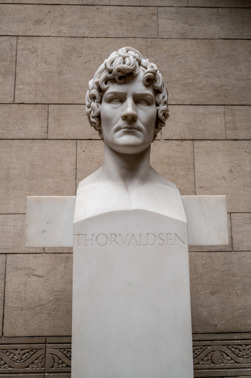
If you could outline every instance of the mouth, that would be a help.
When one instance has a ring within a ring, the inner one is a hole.
[[[117,132],[118,131],[124,131],[131,132],[140,131],[141,133],[142,129],[139,125],[131,125],[125,124],[127,125],[122,125],[117,127],[115,131]]]

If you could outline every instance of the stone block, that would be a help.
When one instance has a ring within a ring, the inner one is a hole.
[[[250,125],[251,113],[251,107],[247,106],[227,106],[229,107],[225,107],[226,127],[226,137],[229,139],[251,139],[251,129]]]
[[[7,263],[6,284],[5,313],[4,336],[42,336],[49,335],[53,336],[67,335],[71,335],[71,312],[72,268],[72,255],[53,255],[8,255]]]
[[[122,5],[126,6],[130,5],[137,6],[175,6],[187,6],[187,0],[154,0],[154,3],[153,0],[110,0],[109,3],[111,5]]]
[[[169,180],[174,183],[178,188],[182,194],[195,194],[194,181],[193,147],[192,142],[188,141],[183,142],[181,141],[155,141],[152,145],[152,151],[151,160],[153,168],[161,175]]]
[[[5,260],[6,256],[2,255],[0,255],[0,320],[0,333],[2,336],[2,328],[3,310],[4,292],[5,276]]]
[[[227,104],[251,104],[251,92],[249,88],[249,81],[251,80],[250,61],[250,41],[240,40],[188,40],[157,40],[153,43],[148,40],[149,48],[149,58],[153,60],[158,66],[163,75],[165,83],[169,91],[170,98],[169,100],[170,104],[210,104],[214,105]]]
[[[27,38],[19,38],[18,49],[17,78],[16,85],[16,102],[31,103],[52,103],[82,104],[88,87],[88,81],[92,78],[95,71],[108,55],[115,49],[128,45],[132,45],[146,55],[146,41],[142,39],[96,39],[94,44],[92,38],[87,39],[73,38]]]
[[[13,102],[14,96],[14,91],[15,69],[16,47],[16,38],[10,37],[1,37],[0,40],[0,103],[8,103]]]
[[[228,244],[224,245],[212,245],[202,246],[204,245],[197,246],[191,245],[193,246],[189,246],[189,251],[192,252],[204,252],[202,251],[209,252],[217,252],[232,251],[232,232],[231,223],[230,214],[227,214],[228,235]]]
[[[100,139],[99,141],[78,141],[77,148],[77,181],[78,183],[86,177],[88,176],[100,167],[103,163],[103,143]]]
[[[60,4],[67,5],[65,4],[72,5],[100,5],[120,5],[130,6],[128,5],[137,6],[153,6],[153,0],[1,0],[1,3],[15,3],[24,4],[22,3],[29,4],[29,3],[36,4]],[[155,0],[154,3],[155,6],[187,6],[187,0]]]
[[[73,247],[73,223],[75,204],[75,196],[65,196],[39,197],[36,196],[32,197],[27,197],[26,231],[26,246],[51,247]]]
[[[251,39],[251,9],[222,9],[218,9],[219,15],[219,38],[230,38],[247,39]]]
[[[251,254],[239,252],[235,253],[224,252],[204,253],[190,253],[190,269],[191,291],[192,313],[193,333],[200,333],[249,332],[251,323],[250,313],[251,311],[251,294],[250,290],[251,286]]]
[[[196,178],[196,194],[227,194],[227,207],[229,212],[246,212],[251,210],[251,204],[250,200],[251,190],[250,182],[251,172],[251,165],[250,142],[242,141],[195,141],[195,156]]]
[[[99,139],[99,135],[89,124],[88,119],[85,113],[85,105],[49,105],[49,129],[48,134],[50,139]]]
[[[248,0],[188,0],[188,5],[190,6],[197,7],[195,6],[204,7],[250,7],[250,1]]]
[[[207,38],[213,39],[218,38],[218,16],[217,9],[191,8],[161,8],[158,10],[159,28],[159,38]]]
[[[0,176],[0,213],[25,213],[26,205],[26,196],[31,195],[75,195],[75,180],[76,158],[76,146],[74,141],[36,141],[32,140],[18,141],[0,141],[0,159],[1,163]]]
[[[162,138],[165,139],[225,139],[224,107],[218,106],[171,106],[169,108],[170,114],[165,127],[162,130]]]
[[[0,29],[0,35],[26,35],[30,36],[34,35],[36,36],[43,35],[49,36],[50,34],[51,14],[51,7],[42,5],[37,5],[35,6],[22,4],[11,5],[13,4],[1,4],[0,7],[1,18]]]
[[[82,7],[59,6],[51,7],[51,36],[66,36],[89,37],[139,37],[148,38],[157,37],[157,9],[152,7],[112,7],[113,6],[106,7],[98,6],[100,7],[88,6]]]
[[[14,4],[16,3],[21,4],[50,4],[57,5],[55,4],[72,5],[109,5],[111,1],[109,0],[0,0],[2,4],[3,3],[7,3]],[[175,1],[173,0],[169,0],[170,2]],[[164,0],[159,0],[162,1],[166,1]],[[183,0],[178,0],[181,1]]]
[[[244,251],[248,250],[251,251],[251,237],[250,239],[251,231],[251,214],[247,213],[240,214],[236,213],[235,214],[231,214],[232,225],[233,235],[233,249],[236,251]]]
[[[0,214],[0,253],[18,253],[22,252],[27,253],[41,252],[44,250],[41,248],[25,248],[25,214]]]
[[[9,105],[5,105],[1,104],[0,107],[0,138],[13,139],[30,139],[42,139],[47,138],[47,106],[43,105],[19,105],[13,104]]]

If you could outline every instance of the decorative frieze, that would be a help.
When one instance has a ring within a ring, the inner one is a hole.
[[[26,338],[26,343],[24,343],[22,338],[18,339],[6,338],[8,339],[0,339],[0,376],[3,374],[27,374],[38,373],[69,374],[71,370],[71,344],[64,338],[57,338],[53,344],[48,341],[37,343],[30,338]],[[223,335],[222,340],[218,340],[221,335],[215,335],[200,335],[200,340],[195,337],[193,343],[194,377],[236,377],[240,376],[245,377],[251,377],[251,335],[245,334],[245,338],[237,340],[235,334]]]

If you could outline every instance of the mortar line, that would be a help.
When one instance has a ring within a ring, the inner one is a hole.
[[[196,178],[196,171],[195,156],[195,146],[194,142],[196,141],[192,140],[193,150],[193,157],[194,173],[194,186],[195,194],[197,194]]]
[[[1,337],[4,337],[4,328],[5,312],[5,306],[6,290],[7,273],[7,254],[5,254],[5,260],[4,277],[4,283],[3,300],[3,305],[2,322],[2,330]]]
[[[75,141],[76,150],[76,154],[75,159],[76,159],[75,162],[75,194],[76,196],[77,186],[77,173],[78,163],[77,159],[78,151],[77,152],[78,148],[78,140]]]
[[[50,105],[48,103],[47,105],[47,141],[49,138],[49,109]]]
[[[225,136],[224,134],[225,140],[227,140],[227,136],[226,123],[226,107],[224,104],[224,128]]]
[[[159,39],[159,7],[157,7],[157,39]]]
[[[230,226],[230,238],[231,248],[231,252],[235,252],[237,251],[234,251],[233,238],[233,234],[232,219],[232,212],[229,212]]]
[[[16,38],[16,49],[15,53],[16,51],[15,60],[15,68],[14,83],[14,89],[13,98],[13,102],[15,105],[16,95],[16,84],[17,68],[17,58],[18,42],[18,35]]]

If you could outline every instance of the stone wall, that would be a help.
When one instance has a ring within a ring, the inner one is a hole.
[[[251,119],[250,63],[251,4],[248,0],[0,0],[0,247],[0,375],[4,377],[70,377],[72,250],[64,248],[25,248],[26,195],[74,195],[79,181],[102,164],[103,146],[96,133],[88,126],[83,103],[88,81],[97,67],[110,52],[125,45],[134,46],[157,63],[164,77],[170,96],[170,117],[166,127],[152,149],[152,164],[159,173],[176,183],[182,194],[227,194],[230,239],[227,247],[191,248],[190,255],[195,377],[251,377],[251,157],[250,153]]]

